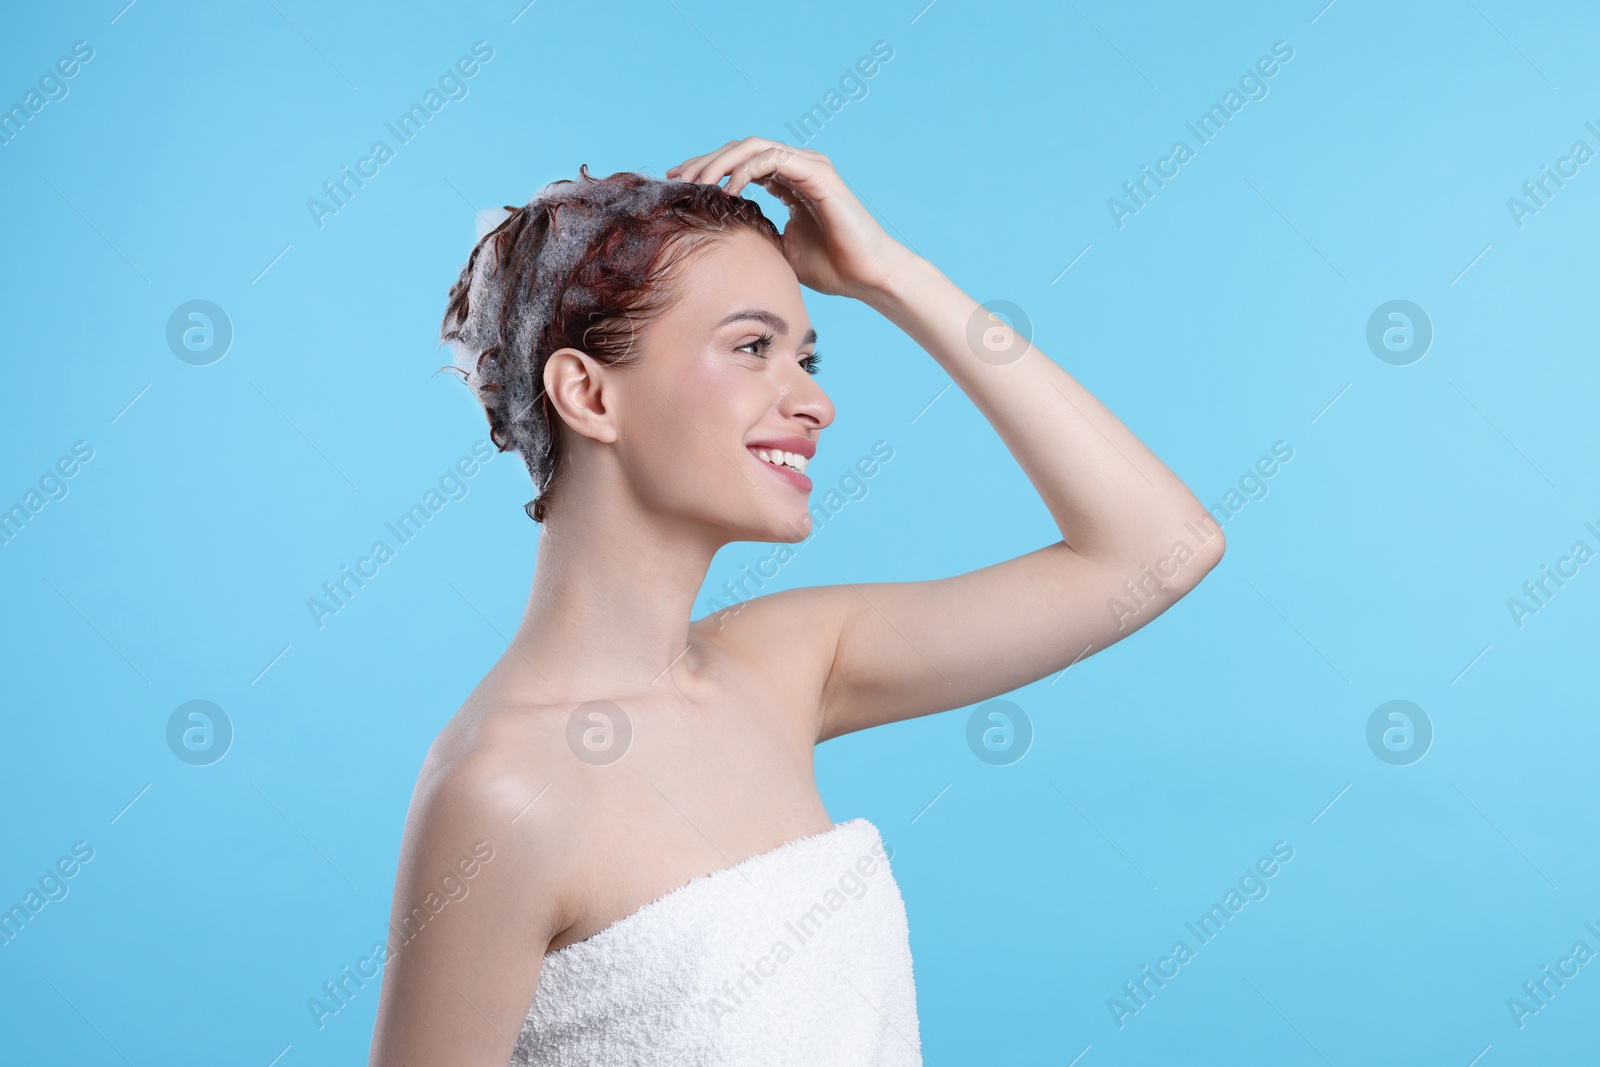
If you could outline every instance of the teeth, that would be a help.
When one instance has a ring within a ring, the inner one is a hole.
[[[803,474],[806,469],[808,461],[805,457],[798,454],[781,450],[757,449],[756,453],[762,460],[778,465],[782,465]]]

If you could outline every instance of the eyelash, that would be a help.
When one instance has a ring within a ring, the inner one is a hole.
[[[758,349],[756,354],[764,356],[766,351],[774,343],[775,339],[771,333],[764,333],[757,339],[738,347],[742,349],[754,346]],[[800,364],[809,374],[814,375],[818,373],[822,357],[820,353],[814,352],[800,360]]]

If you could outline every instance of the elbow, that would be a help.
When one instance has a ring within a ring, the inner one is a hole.
[[[1226,540],[1221,527],[1210,513],[1202,511],[1199,517],[1185,520],[1172,537],[1169,558],[1178,565],[1174,581],[1185,593],[1198,585],[1221,561],[1225,552]]]
[[[1225,552],[1226,539],[1221,526],[1213,515],[1196,502],[1197,512],[1185,517],[1177,535],[1177,542],[1187,544],[1192,541],[1193,567],[1197,582],[1220,562]]]
[[[1165,598],[1170,604],[1191,591],[1220,563],[1225,551],[1225,539],[1219,526],[1207,513],[1205,525],[1191,518],[1175,529],[1169,527],[1161,548],[1147,546],[1143,552],[1128,552],[1117,556],[1115,561],[1107,565],[1114,587],[1120,589],[1132,586],[1144,590],[1144,595]]]
[[[1210,539],[1197,549],[1194,558],[1186,569],[1190,572],[1190,582],[1186,583],[1184,592],[1187,593],[1197,586],[1221,561],[1225,552],[1225,540],[1219,529]]]
[[[1204,579],[1221,561],[1225,552],[1225,540],[1219,528],[1213,532],[1210,538],[1189,549],[1189,555],[1179,563],[1176,574],[1171,577],[1170,581],[1177,598],[1186,595],[1199,585]],[[1172,561],[1178,562],[1176,555]]]

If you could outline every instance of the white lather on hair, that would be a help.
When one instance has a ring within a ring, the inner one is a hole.
[[[580,181],[555,181],[541,189],[524,210],[553,212],[552,224],[527,273],[517,279],[500,278],[495,246],[490,235],[514,213],[505,209],[492,209],[476,214],[478,254],[469,283],[466,314],[454,337],[440,339],[451,345],[455,365],[485,406],[503,416],[508,448],[522,455],[536,485],[542,490],[550,477],[552,432],[539,409],[545,353],[539,343],[564,293],[581,285],[573,276],[606,227],[620,217],[645,214],[663,200],[694,187],[694,183],[646,178],[633,188]],[[498,359],[479,358],[490,346],[498,346]],[[519,286],[506,305],[506,285]]]
[[[475,240],[480,240],[504,222],[513,212],[509,209],[501,207],[480,210],[475,217]]]

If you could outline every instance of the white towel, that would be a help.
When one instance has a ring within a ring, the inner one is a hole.
[[[858,817],[688,882],[586,939],[545,955],[539,986],[510,1061],[510,1067],[588,1067],[601,1064],[688,1067],[771,1065],[921,1067],[920,1037],[905,909],[876,826]]]

